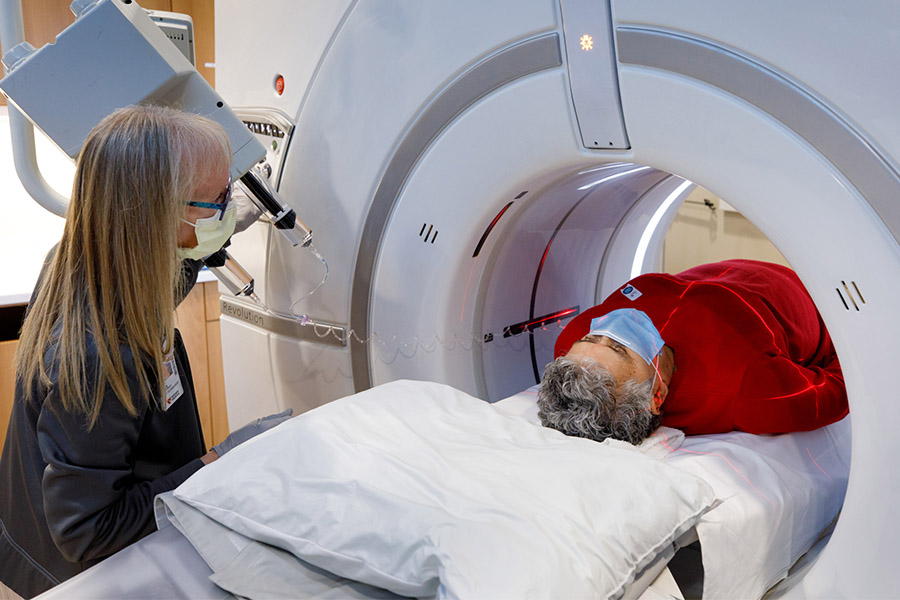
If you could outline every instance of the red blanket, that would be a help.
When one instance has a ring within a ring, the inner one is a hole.
[[[609,296],[603,303],[578,315],[564,328],[556,342],[555,357],[567,353],[573,343],[588,333],[591,319],[619,308],[636,308],[649,314],[666,344],[674,350],[676,367],[663,408],[663,424],[683,430],[687,434],[715,433],[736,430],[758,433],[779,433],[814,429],[842,419],[848,412],[846,392],[840,366],[830,337],[812,300],[793,270],[781,266],[757,261],[731,260],[692,268],[676,275],[648,274],[637,277]]]

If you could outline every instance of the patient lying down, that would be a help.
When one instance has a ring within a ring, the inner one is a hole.
[[[577,316],[560,334],[555,349],[556,360],[546,367],[537,399],[542,423],[569,435],[598,440],[612,438],[637,444],[652,434],[661,423],[689,434],[717,433],[738,430],[761,434],[811,430],[836,422],[848,414],[845,384],[833,344],[814,303],[796,275],[786,267],[757,261],[733,260],[696,267],[676,275],[647,273],[630,281],[598,305]]]

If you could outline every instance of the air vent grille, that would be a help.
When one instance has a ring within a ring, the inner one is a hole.
[[[840,286],[835,288],[846,310],[851,311],[851,305],[854,310],[859,312],[861,307],[866,304],[865,299],[860,290],[856,282],[852,280],[849,284],[842,280]]]
[[[424,223],[419,233],[419,237],[423,237],[423,242],[433,244],[437,237],[438,231],[433,224]]]

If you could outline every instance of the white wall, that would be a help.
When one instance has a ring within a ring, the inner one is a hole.
[[[663,270],[669,273],[677,273],[697,265],[735,258],[754,259],[790,266],[784,257],[758,228],[740,213],[708,191],[698,187],[688,197],[680,208],[666,236],[664,253]]]
[[[22,186],[15,171],[6,106],[0,106],[0,306],[27,302],[37,278],[45,255],[61,236],[64,220],[41,207],[29,196]],[[38,161],[45,178],[52,187],[66,197],[70,197],[75,168],[73,162],[38,131],[36,142]]]

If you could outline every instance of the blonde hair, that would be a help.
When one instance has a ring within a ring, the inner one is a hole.
[[[115,111],[100,122],[88,136],[78,158],[72,196],[61,241],[46,268],[35,299],[24,322],[16,357],[16,374],[29,400],[38,381],[46,388],[53,383],[47,373],[52,361],[60,398],[66,410],[87,416],[91,427],[96,423],[107,386],[131,416],[138,414],[126,372],[131,369],[137,376],[140,394],[150,404],[155,391],[161,403],[165,397],[164,357],[172,351],[174,339],[174,312],[182,268],[176,254],[179,226],[199,181],[230,165],[231,153],[227,136],[219,124],[197,115],[157,106],[132,106]],[[97,372],[86,372],[90,344],[94,346],[100,364]],[[127,365],[123,353],[126,349],[131,353]]]

